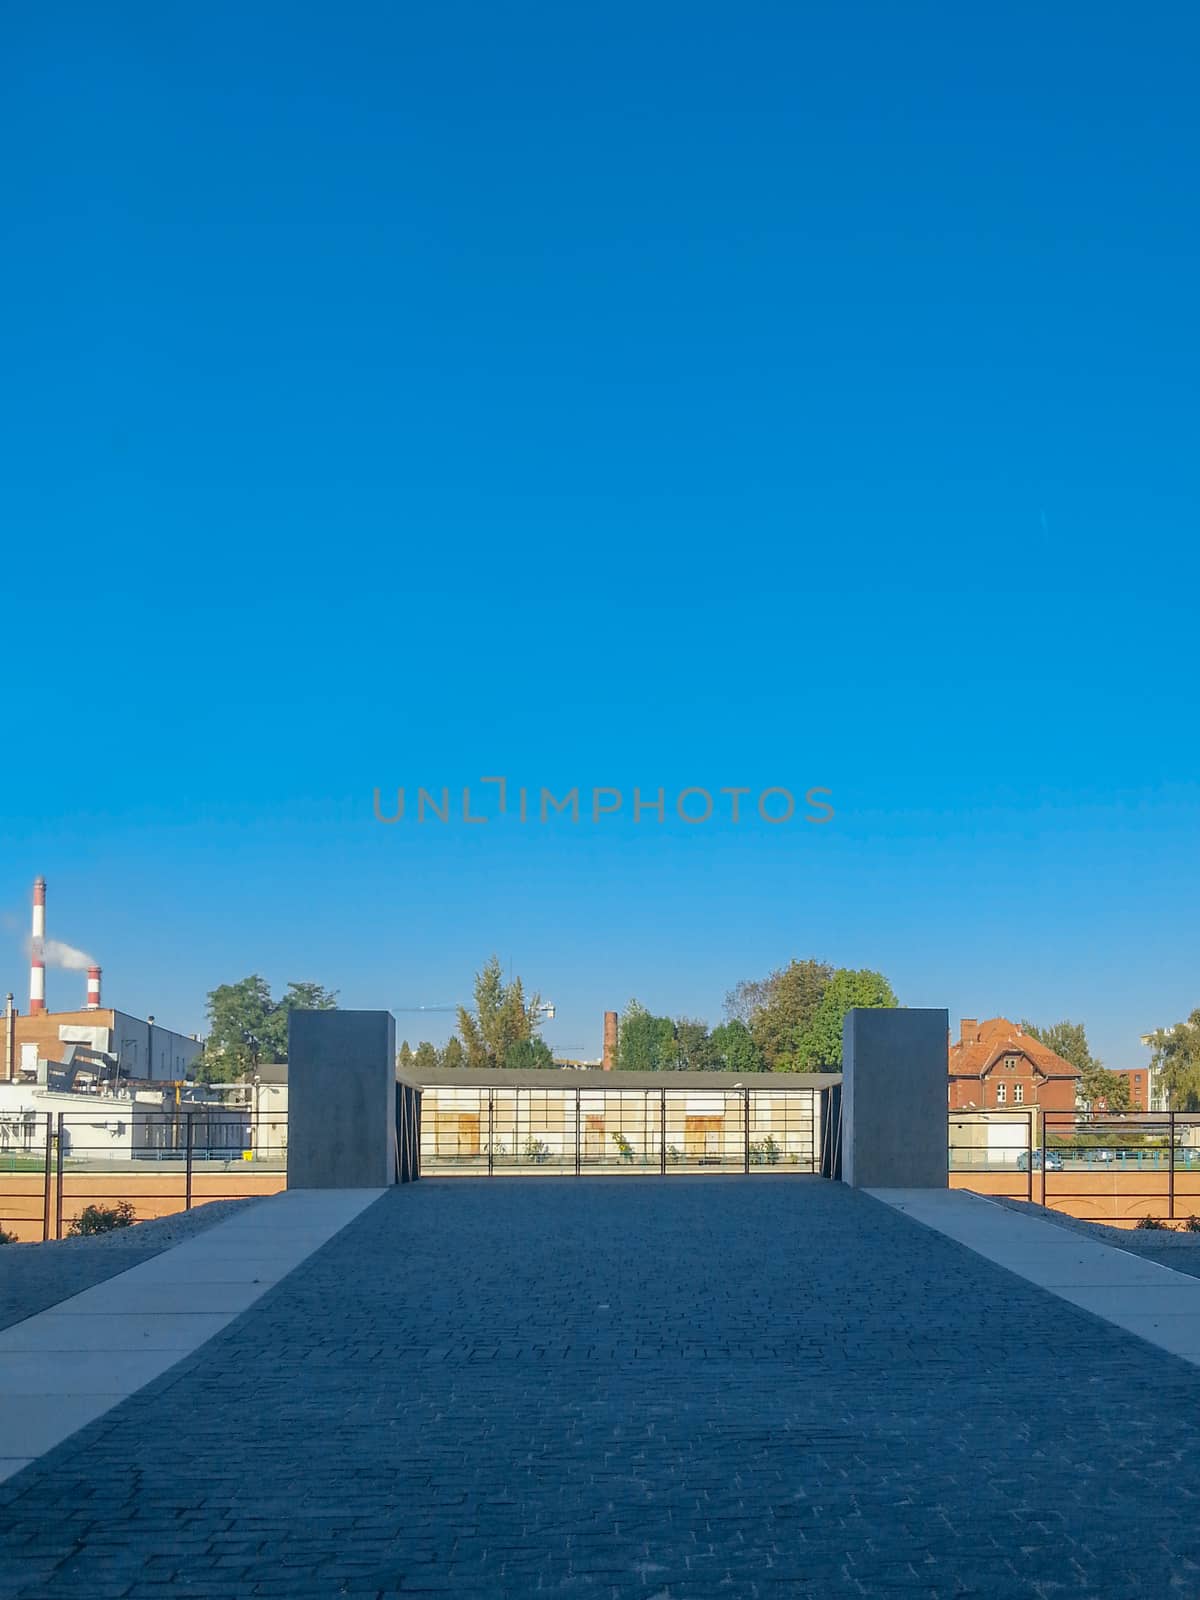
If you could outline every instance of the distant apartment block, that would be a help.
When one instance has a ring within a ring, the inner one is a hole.
[[[1152,1105],[1152,1094],[1153,1090],[1152,1075],[1147,1067],[1127,1069],[1114,1069],[1117,1076],[1123,1077],[1129,1083],[1129,1104],[1131,1110],[1146,1111],[1157,1108]]]

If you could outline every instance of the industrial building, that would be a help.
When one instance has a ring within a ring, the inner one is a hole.
[[[160,1026],[153,1017],[139,1019],[119,1010],[90,1005],[79,1010],[19,1015],[9,994],[4,1011],[4,1047],[0,1081],[33,1083],[68,1090],[83,1090],[103,1085],[112,1088],[138,1080],[183,1080],[202,1049],[200,1039]]]
[[[99,1094],[63,1093],[0,1083],[0,1157],[40,1156],[44,1148],[48,1117],[56,1137],[61,1136],[63,1156],[73,1163],[129,1163],[182,1158],[189,1135],[194,1159],[242,1159],[243,1152],[254,1144],[255,1127],[245,1106],[229,1106],[208,1101],[176,1103],[172,1090],[135,1090]]]
[[[35,1136],[40,1143],[49,1118],[60,1129],[63,1152],[74,1157],[135,1159],[175,1145],[184,1094],[181,1087],[201,1049],[201,1040],[102,1004],[100,967],[81,954],[46,939],[46,880],[40,876],[34,884],[30,955],[29,1012],[22,1016],[9,992],[0,1025],[0,1155],[21,1152]],[[240,1150],[246,1142],[244,1111],[199,1103],[186,1108],[202,1118],[192,1127],[205,1149]],[[86,974],[86,988],[80,1008],[50,1012],[46,1007],[45,971],[48,957]]]
[[[84,1004],[77,1009],[54,1012],[46,1010],[45,967],[50,946],[46,933],[46,880],[39,876],[34,883],[30,948],[30,991],[28,1015],[20,1015],[11,992],[5,1004],[0,1082],[34,1084],[69,1092],[101,1088],[115,1089],[134,1080],[182,1081],[202,1049],[199,1038],[160,1026],[153,1016],[142,1019],[101,1004],[101,967],[74,951],[87,970]]]

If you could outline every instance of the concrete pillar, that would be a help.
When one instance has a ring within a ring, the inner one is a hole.
[[[293,1010],[289,1015],[288,1072],[288,1188],[379,1188],[395,1182],[397,1169],[396,1127],[395,1022],[389,1011]]]
[[[846,1013],[843,1031],[842,1142],[842,1177],[851,1186],[870,1188],[946,1188],[948,1184],[948,1013],[945,1009],[855,1008]]]
[[[618,1043],[618,1013],[614,1011],[605,1011],[604,1016],[603,1045],[603,1071],[613,1071],[616,1064]]]

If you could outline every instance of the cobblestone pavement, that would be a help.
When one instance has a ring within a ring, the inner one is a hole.
[[[814,1178],[430,1180],[392,1192],[197,1354],[0,1489],[0,1593],[25,1600],[277,1597],[304,1600],[416,1595],[662,1600],[919,1595],[928,1597],[1197,1596],[1200,1584],[1200,1372],[1022,1281],[859,1193]]]

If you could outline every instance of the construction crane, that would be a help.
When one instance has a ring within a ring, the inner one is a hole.
[[[434,1004],[436,1005],[396,1006],[390,1007],[394,1013],[456,1013],[460,1009],[465,1009],[456,1004]],[[553,1003],[542,1002],[536,1009],[538,1014],[548,1020],[553,1020],[557,1011]]]

